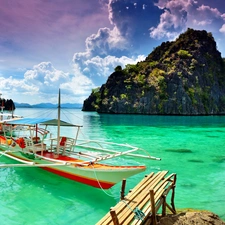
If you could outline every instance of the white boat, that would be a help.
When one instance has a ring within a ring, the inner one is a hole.
[[[138,154],[139,148],[126,144],[121,144],[92,140],[83,140],[78,138],[82,126],[73,124],[60,120],[60,98],[59,96],[58,119],[40,118],[24,118],[8,121],[2,124],[3,130],[3,135],[0,136],[0,154],[15,160],[17,161],[17,163],[9,164],[0,164],[0,168],[7,167],[38,167],[66,178],[98,188],[108,189],[120,181],[136,174],[142,172],[146,169],[146,165],[116,165],[104,162],[119,157],[123,157],[127,156],[132,157],[140,157],[148,159],[159,160],[159,158],[153,157],[147,154]],[[77,130],[76,131],[73,138],[71,137],[60,136],[60,127],[64,127],[62,126],[73,127]],[[57,126],[57,133],[56,137],[52,137],[48,129],[49,126]]]

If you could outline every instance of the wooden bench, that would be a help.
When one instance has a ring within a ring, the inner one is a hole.
[[[176,178],[176,174],[172,174],[167,176],[168,171],[163,171],[155,173],[150,173],[149,175],[145,176],[143,180],[139,183],[124,197],[124,192],[126,181],[124,180],[122,185],[121,192],[121,199],[119,203],[115,206],[111,208],[109,212],[96,224],[98,225],[103,225],[138,224],[156,224],[156,215],[160,208],[162,209],[162,216],[166,216],[166,206],[172,213],[176,214],[174,202],[175,190]],[[166,198],[171,189],[171,206],[166,202]]]

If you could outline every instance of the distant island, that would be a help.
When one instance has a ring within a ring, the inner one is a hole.
[[[211,33],[204,30],[200,31],[198,30],[188,29],[185,33],[181,34],[175,41],[168,42],[164,42],[147,56],[145,60],[134,65],[129,64],[124,68],[118,65],[113,73],[108,77],[107,82],[100,87],[92,90],[91,94],[84,102],[82,111],[97,111],[98,113],[129,114],[166,115],[225,115],[225,59],[222,58],[220,53],[217,49],[216,43]]]
[[[15,110],[17,108],[57,108],[58,104],[47,103],[33,104],[33,105],[26,103],[21,103],[13,102],[13,100],[11,99],[5,99],[1,97],[2,95],[0,92],[0,108],[3,110],[9,110],[7,111]],[[63,103],[65,104],[61,104],[61,108],[71,108],[80,109],[82,108],[82,104],[76,103]]]

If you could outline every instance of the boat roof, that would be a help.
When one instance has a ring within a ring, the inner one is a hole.
[[[12,120],[7,122],[7,124],[18,125],[33,125],[37,124],[42,125],[57,126],[58,125],[58,121],[57,119],[45,118],[22,118],[20,119]],[[83,127],[80,125],[75,125],[71,123],[70,123],[60,120],[60,126],[68,126],[79,127]]]

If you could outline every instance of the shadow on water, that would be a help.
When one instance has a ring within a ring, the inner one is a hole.
[[[218,163],[225,163],[225,156],[218,156],[214,157],[212,161]]]
[[[197,185],[195,183],[191,182],[187,183],[181,183],[180,186],[186,188],[184,189],[188,188],[186,189],[192,189],[196,188]]]
[[[204,163],[204,161],[203,160],[195,159],[192,159],[188,160],[188,162],[199,163]]]
[[[164,151],[168,152],[181,153],[193,153],[192,150],[188,149],[167,149]]]

